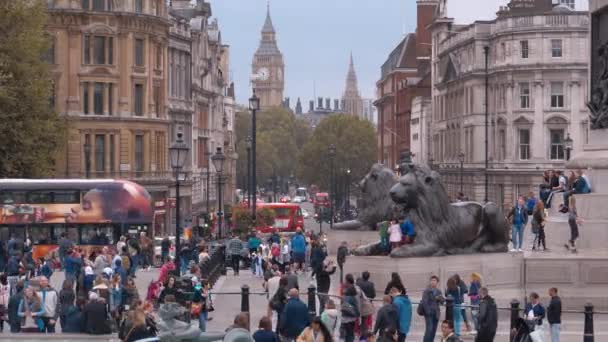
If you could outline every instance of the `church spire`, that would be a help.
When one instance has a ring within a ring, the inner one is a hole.
[[[349,93],[353,97],[356,93],[357,97],[359,95],[357,78],[354,66],[354,64],[353,55],[351,51],[350,57],[350,61],[347,75],[345,95]]]
[[[264,25],[262,29],[262,33],[275,33],[275,30],[271,19],[270,12],[270,1],[268,1],[267,4],[267,13]]]
[[[361,116],[363,111],[363,104],[358,88],[358,83],[356,74],[354,66],[354,61],[352,52],[351,50],[349,65],[346,80],[346,87],[343,95],[342,100],[344,104],[344,111],[349,114],[357,116]]]

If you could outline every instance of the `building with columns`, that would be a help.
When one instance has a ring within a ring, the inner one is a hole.
[[[579,150],[588,141],[587,80],[588,63],[587,54],[580,51],[588,51],[589,13],[573,11],[567,6],[553,6],[551,0],[534,1],[534,7],[518,6],[521,0],[512,0],[509,6],[500,8],[496,20],[475,22],[464,26],[457,26],[444,10],[438,11],[432,27],[432,89],[431,152],[435,167],[439,169],[449,194],[454,197],[462,186],[467,197],[476,200],[484,200],[486,171],[489,179],[488,201],[512,204],[516,197],[538,189],[544,169],[563,169],[567,154],[565,141],[568,136],[574,141],[574,151]],[[485,80],[488,76],[488,169],[485,168]],[[460,156],[464,158],[463,183],[460,183]],[[485,52],[486,47],[488,62],[487,74],[485,68]]]
[[[183,49],[175,49],[170,56],[171,74],[170,83],[175,89],[171,92],[170,103],[175,104],[172,120],[172,132],[183,131],[191,147],[190,168],[190,178],[192,197],[192,221],[195,225],[203,214],[216,212],[218,207],[218,175],[209,159],[220,147],[226,156],[222,180],[223,204],[231,204],[234,198],[236,167],[236,159],[234,129],[234,87],[230,80],[230,70],[229,45],[223,44],[218,19],[211,19],[212,13],[211,5],[206,0],[198,0],[194,5],[188,0],[173,0],[170,10],[172,18],[179,22],[184,22],[184,27],[174,25],[171,29],[172,36],[171,47],[178,45],[172,41],[174,37],[182,40],[187,36],[188,46],[180,45]],[[187,111],[183,107],[186,102],[189,106]],[[185,119],[189,113],[189,120]]]
[[[155,202],[165,202],[169,196],[172,179],[168,162],[169,132],[169,117],[166,109],[167,101],[167,48],[170,22],[164,0],[86,1],[52,0],[48,2],[48,19],[47,30],[52,39],[51,55],[54,80],[54,103],[57,111],[67,117],[70,125],[63,148],[56,155],[56,178],[121,178],[133,180],[145,186]],[[167,221],[159,219],[154,229],[160,231],[165,229]]]
[[[252,86],[260,100],[260,108],[277,107],[283,106],[284,76],[285,67],[282,53],[277,46],[276,33],[270,14],[269,4],[265,21],[261,31],[261,39],[258,48],[253,56],[252,67],[252,75],[254,75],[252,82]]]

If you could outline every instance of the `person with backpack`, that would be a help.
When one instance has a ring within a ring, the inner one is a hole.
[[[372,303],[365,293],[360,287],[355,284],[354,276],[351,274],[347,274],[345,277],[345,285],[354,287],[357,293],[357,304],[361,319],[355,326],[355,332],[361,333],[365,331],[370,331],[372,328],[373,321],[372,317],[374,310]]]
[[[383,300],[383,305],[377,313],[376,321],[374,326],[373,333],[383,337],[385,331],[390,330],[396,330],[399,324],[399,319],[398,310],[397,306],[393,303],[393,299],[396,295],[394,293],[389,295],[384,295]],[[398,289],[399,293],[397,295],[402,294]],[[392,289],[389,291],[393,293]]]
[[[354,286],[349,284],[345,284],[342,301],[341,308],[341,319],[340,334],[341,338],[343,338],[345,342],[354,342],[354,334],[356,321],[360,319],[360,314],[357,297],[358,296],[357,291]]]
[[[422,342],[434,342],[439,320],[441,315],[440,306],[445,300],[441,292],[438,288],[439,282],[439,278],[433,274],[430,278],[429,286],[423,293],[420,303],[417,310],[418,315],[425,317],[425,334]]]
[[[391,295],[393,298],[393,303],[397,309],[398,325],[398,342],[404,342],[406,339],[410,329],[412,316],[412,305],[410,300],[407,295],[396,288],[391,288]]]

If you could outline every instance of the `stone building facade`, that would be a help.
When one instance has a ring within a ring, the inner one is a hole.
[[[270,8],[268,7],[266,18],[261,31],[261,39],[258,48],[253,56],[252,67],[252,86],[260,100],[260,108],[279,107],[283,105],[284,77],[285,67],[282,53],[277,46],[276,33],[270,14]]]
[[[485,64],[484,48],[488,47],[488,151],[489,167],[487,171],[489,179],[488,200],[498,203],[512,204],[517,196],[536,191],[544,169],[562,169],[567,155],[565,141],[568,136],[574,141],[574,153],[588,141],[588,112],[585,106],[587,98],[587,55],[579,51],[587,51],[589,17],[587,12],[575,12],[564,6],[552,7],[551,0],[535,2],[541,7],[514,11],[503,7],[495,20],[478,22],[465,26],[457,26],[445,13],[438,13],[432,28],[433,40],[432,71],[433,91],[432,95],[431,150],[435,166],[440,170],[449,194],[455,197],[461,186],[468,198],[482,201],[486,195],[485,190]],[[460,185],[460,153],[464,155],[463,181]]]
[[[379,162],[389,166],[396,167],[402,153],[411,150],[410,129],[412,102],[417,96],[429,97],[431,92],[430,85],[430,53],[431,35],[428,27],[432,22],[439,0],[417,0],[417,21],[416,32],[407,34],[390,54],[381,68],[381,79],[376,83],[377,91],[377,99],[374,104],[378,110],[378,140]]]
[[[49,19],[47,29],[53,40],[52,52],[54,83],[54,101],[57,111],[68,117],[70,126],[63,149],[58,152],[56,158],[56,176],[67,178],[123,178],[133,180],[145,186],[156,202],[165,202],[170,195],[171,176],[168,161],[169,133],[169,119],[166,108],[167,52],[169,25],[167,10],[163,0],[133,0],[115,1],[109,0],[87,1],[53,0],[48,2]],[[167,222],[160,218],[153,229],[159,232],[164,230]]]
[[[199,0],[194,5],[188,0],[174,0],[170,12],[174,20],[183,21],[185,25],[180,34],[188,38],[187,54],[185,50],[171,56],[176,58],[170,61],[176,71],[172,76],[170,84],[174,86],[176,95],[172,100],[176,103],[186,102],[190,106],[187,113],[191,113],[190,121],[184,119],[184,110],[173,115],[173,131],[182,130],[187,132],[183,135],[188,138],[191,147],[190,180],[192,184],[192,208],[193,224],[197,224],[203,214],[216,212],[218,207],[218,175],[210,161],[211,155],[221,148],[226,157],[222,178],[223,204],[232,204],[234,198],[236,167],[236,159],[234,129],[234,86],[230,83],[229,54],[229,46],[222,43],[221,31],[217,19],[211,19],[212,11],[211,5],[207,1]],[[184,90],[186,95],[181,95]]]

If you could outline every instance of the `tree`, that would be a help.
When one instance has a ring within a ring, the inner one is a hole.
[[[310,132],[309,128],[304,129],[291,112],[283,108],[275,107],[257,112],[256,155],[256,164],[258,185],[264,185],[267,179],[276,176],[287,180],[295,171],[299,146],[308,139]],[[247,112],[236,113],[235,129],[237,137],[237,150],[240,156],[237,166],[237,177],[240,187],[244,188],[247,168],[246,138],[251,135],[251,114]]]
[[[308,184],[317,184],[322,189],[329,189],[331,165],[328,150],[331,144],[336,145],[336,155],[334,161],[336,176],[343,174],[347,168],[351,170],[351,181],[356,181],[365,175],[376,160],[376,134],[372,124],[355,116],[349,115],[333,115],[324,119],[319,123],[312,136],[301,150],[298,160],[298,178]]]
[[[64,138],[66,130],[66,121],[54,111],[50,102],[52,85],[49,64],[42,58],[52,45],[44,29],[47,20],[46,11],[46,1],[40,0],[30,1],[0,1],[0,121],[0,177],[40,177],[52,175],[55,154]]]

